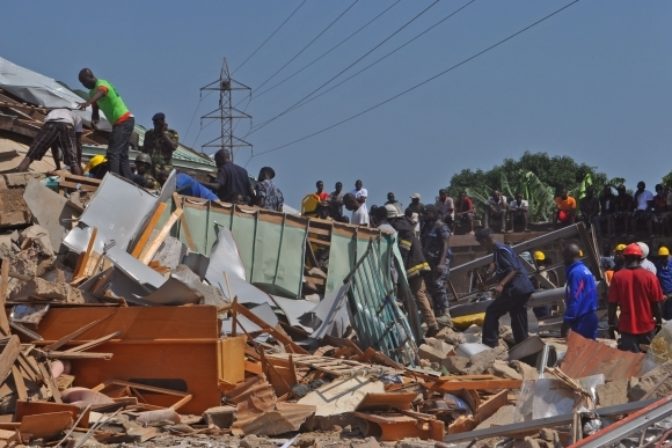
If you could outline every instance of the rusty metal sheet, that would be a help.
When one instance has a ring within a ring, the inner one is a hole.
[[[634,353],[623,351],[610,347],[605,344],[585,338],[574,332],[570,332],[567,338],[567,352],[560,366],[563,372],[576,379],[597,374],[603,373],[607,381],[626,379],[639,376],[645,355],[640,353]]]

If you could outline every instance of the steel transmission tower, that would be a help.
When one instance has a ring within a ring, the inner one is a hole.
[[[251,119],[250,115],[234,107],[233,102],[233,94],[237,91],[244,91],[251,92],[250,87],[235,80],[231,76],[226,59],[224,57],[219,78],[203,87],[199,90],[202,98],[204,91],[215,91],[219,92],[219,102],[217,108],[201,117],[201,126],[203,129],[203,120],[220,120],[220,135],[214,139],[202,145],[203,151],[207,153],[206,148],[229,149],[232,159],[234,158],[234,149],[244,147],[253,148],[250,143],[240,138],[234,136],[234,120],[245,119]]]

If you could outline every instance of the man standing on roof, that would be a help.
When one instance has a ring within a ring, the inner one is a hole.
[[[88,106],[93,106],[92,121],[95,125],[99,120],[99,108],[103,111],[107,119],[112,125],[112,132],[109,139],[107,157],[110,171],[129,179],[132,175],[129,159],[129,141],[135,125],[134,117],[115,88],[107,80],[97,79],[89,68],[84,68],[79,73],[79,81],[90,90],[88,100],[80,105],[80,109],[85,110]]]
[[[618,342],[618,348],[623,351],[640,352],[640,344],[649,345],[655,332],[659,329],[662,323],[661,303],[664,299],[664,294],[655,275],[640,266],[643,255],[641,248],[633,242],[627,246],[623,252],[625,259],[625,267],[614,274],[608,293],[608,320],[610,333],[617,329],[621,336]],[[618,327],[616,327],[617,312],[620,308],[620,315],[618,319]]]
[[[220,149],[215,155],[215,162],[218,170],[217,181],[219,185],[218,191],[218,195],[221,200],[228,203],[249,205],[254,200],[255,194],[246,169],[233,163],[230,151],[226,149]]]
[[[57,148],[61,148],[64,162],[74,175],[82,175],[81,162],[81,135],[83,131],[82,119],[78,115],[67,109],[53,109],[47,115],[43,125],[38,132],[29,149],[26,156],[16,170],[21,172],[27,171],[31,163],[36,160],[41,160],[49,148],[53,149],[52,154],[58,170],[60,166]]]
[[[510,315],[511,325],[515,342],[517,344],[525,340],[528,336],[527,302],[534,291],[534,287],[529,279],[527,271],[518,257],[510,247],[494,241],[490,228],[478,229],[475,235],[476,239],[483,248],[493,253],[493,262],[488,271],[493,275],[498,284],[494,289],[495,298],[486,310],[483,328],[482,343],[491,347],[497,347],[499,336],[499,318],[507,313]]]
[[[144,139],[144,143],[141,151],[147,154],[151,157],[155,178],[167,179],[173,169],[172,162],[173,153],[178,148],[179,137],[178,133],[173,129],[169,129],[165,119],[165,113],[156,113],[152,118],[153,124],[153,128],[148,130],[145,134]]]
[[[343,186],[342,182],[338,181],[335,185],[335,190],[330,194],[329,199],[329,204],[330,214],[331,218],[337,221],[342,222],[349,222],[349,220],[344,216],[343,211],[343,197],[344,195],[343,190]]]
[[[368,197],[368,190],[363,186],[363,182],[358,179],[355,183],[355,188],[352,192],[356,201],[360,204],[362,209],[361,213],[368,215],[368,210],[366,202]]]
[[[260,170],[255,187],[256,197],[256,205],[262,208],[279,212],[283,212],[284,201],[284,197],[281,191],[273,182],[275,175],[274,169],[270,167],[262,167]]]
[[[354,225],[365,226],[369,226],[370,222],[368,211],[366,208],[366,205],[356,199],[354,193],[347,193],[343,198],[343,202],[347,210],[352,212],[350,223]]]
[[[595,280],[591,272],[581,260],[581,249],[575,244],[569,244],[563,251],[563,257],[566,268],[566,275],[567,283],[565,291],[565,310],[561,332],[564,337],[569,329],[589,339],[596,339],[599,319],[596,313],[598,302],[598,298]]]

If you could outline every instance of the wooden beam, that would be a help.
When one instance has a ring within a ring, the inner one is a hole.
[[[519,389],[522,384],[522,380],[504,379],[498,379],[496,380],[477,380],[455,381],[447,381],[434,384],[433,389],[443,392],[454,392],[460,390],[486,390],[509,389]]]
[[[306,350],[296,344],[288,337],[271,326],[255,314],[250,310],[236,302],[234,302],[234,308],[236,312],[241,314],[261,328],[270,334],[280,342],[287,348],[294,353],[309,354]]]
[[[135,245],[131,254],[134,258],[139,258],[149,239],[153,231],[167,206],[168,205],[165,202],[159,203],[156,209],[152,215],[141,236]]]
[[[179,208],[173,212],[168,220],[151,244],[144,254],[139,258],[144,264],[148,264],[152,260],[154,256],[158,251],[161,245],[169,235],[172,228],[177,221],[181,217],[183,213],[183,209]]]
[[[8,290],[10,264],[9,259],[2,259],[2,264],[0,268],[0,328],[5,335],[9,335],[11,330],[5,308]]]
[[[0,384],[5,382],[12,370],[14,364],[21,353],[21,344],[18,336],[12,335],[0,354]]]
[[[64,345],[75,339],[90,329],[94,327],[111,316],[113,314],[109,314],[104,317],[91,322],[87,324],[75,331],[64,336],[52,344],[49,345],[43,348],[48,351],[58,350],[60,348]]]
[[[82,352],[94,347],[101,345],[110,340],[120,335],[122,331],[117,331],[107,335],[74,347],[65,350],[65,352],[70,353]]]
[[[87,267],[93,248],[98,232],[97,227],[93,227],[91,235],[87,245],[86,251],[81,254],[76,265],[75,269],[73,273],[73,278],[72,283],[78,283],[81,279],[86,277],[87,273]]]

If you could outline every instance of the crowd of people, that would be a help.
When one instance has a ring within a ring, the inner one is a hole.
[[[442,188],[433,204],[423,204],[420,193],[412,194],[406,209],[391,191],[384,205],[368,207],[369,193],[362,180],[357,180],[352,190],[345,193],[342,182],[336,182],[333,192],[327,193],[323,180],[317,180],[314,191],[303,198],[300,209],[303,215],[376,228],[398,244],[409,284],[430,336],[435,335],[441,327],[451,325],[447,286],[451,260],[450,238],[457,229],[474,236],[477,242],[494,257],[485,276],[496,284],[492,291],[494,299],[486,310],[482,336],[483,344],[494,347],[499,343],[499,318],[508,312],[515,342],[521,342],[528,337],[527,304],[536,287],[527,268],[512,248],[495,240],[494,232],[529,231],[529,202],[520,191],[510,200],[498,190],[493,192],[479,215],[472,199],[462,190],[456,200]],[[60,159],[74,173],[101,178],[109,171],[150,189],[160,188],[173,170],[172,158],[179,141],[178,133],[168,127],[164,113],[156,113],[152,118],[153,128],[148,130],[132,168],[129,159],[130,140],[134,130],[134,117],[112,84],[95,76],[91,69],[80,70],[79,80],[89,91],[89,98],[78,106],[82,110],[92,107],[92,122],[98,123],[101,109],[112,126],[106,155],[93,156],[82,171],[81,137],[83,129],[81,116],[69,109],[52,109],[17,170],[24,171],[50,149],[60,170]],[[659,246],[655,264],[649,260],[649,248],[645,243],[617,244],[612,257],[605,257],[609,332],[620,332],[619,349],[638,352],[641,344],[648,344],[664,319],[672,319],[672,258],[667,247]],[[564,226],[582,220],[599,234],[611,236],[633,234],[639,230],[669,234],[672,226],[672,190],[658,183],[653,194],[641,180],[631,195],[624,185],[605,186],[599,195],[589,186],[577,201],[566,189],[560,189],[554,200],[553,225]],[[271,167],[262,167],[255,181],[244,168],[235,164],[229,151],[222,149],[214,155],[217,172],[216,181],[207,186],[182,171],[176,174],[177,192],[210,200],[257,206],[269,210],[284,211],[284,196],[274,182],[275,172]],[[572,330],[588,338],[596,339],[598,330],[598,290],[594,276],[582,260],[583,254],[578,245],[569,243],[564,247],[562,255],[566,270],[566,292],[562,333]],[[544,254],[538,250],[534,255],[535,265],[543,264]]]

